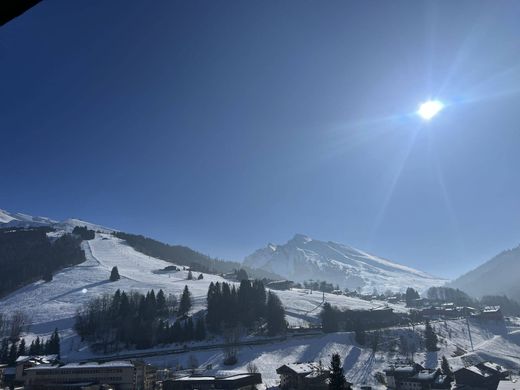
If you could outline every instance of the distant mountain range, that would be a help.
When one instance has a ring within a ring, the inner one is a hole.
[[[475,297],[481,297],[485,295],[505,295],[520,302],[520,246],[513,249],[504,251],[480,266],[456,279],[448,285],[451,287],[458,288]]]
[[[370,254],[347,245],[317,240],[301,234],[297,234],[285,244],[281,245],[268,244],[265,248],[260,249],[245,258],[244,264],[253,268],[258,268],[281,275],[288,279],[299,282],[310,280],[320,280],[339,285],[341,288],[358,289],[367,292],[371,292],[375,289],[381,293],[387,290],[402,291],[409,287],[423,291],[432,286],[444,285],[446,280]]]

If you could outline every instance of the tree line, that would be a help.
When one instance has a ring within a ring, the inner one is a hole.
[[[207,310],[206,321],[209,329],[215,332],[236,327],[240,325],[246,328],[250,328],[264,324],[269,335],[273,335],[281,333],[286,330],[285,311],[281,302],[277,295],[270,291],[267,293],[263,282],[259,280],[250,281],[243,279],[238,288],[229,283],[223,282],[210,283],[207,296]]]
[[[54,240],[50,240],[46,234],[54,230],[48,227],[0,229],[0,268],[4,275],[10,276],[3,278],[0,284],[0,297],[9,293],[29,283],[42,279],[48,281],[52,280],[53,273],[67,266],[79,264],[85,261],[85,255],[80,246],[81,240],[77,235],[66,234]]]
[[[0,346],[0,364],[14,365],[18,357],[22,356],[53,355],[57,355],[59,359],[60,351],[60,339],[57,327],[48,339],[41,339],[38,337],[31,342],[30,346],[27,346],[24,338],[20,339],[20,341],[16,340],[13,341],[6,337],[2,339]]]
[[[182,317],[186,315],[191,306],[191,295],[186,285],[180,300],[180,305],[175,295],[165,296],[163,290],[159,290],[157,295],[153,289],[145,294],[134,292],[127,293],[118,289],[113,295],[105,295],[91,299],[77,313],[75,323],[75,329],[82,338],[90,342],[95,349],[99,349],[105,352],[117,350],[123,347],[134,346],[139,349],[148,348],[162,342],[186,340],[188,335],[195,334],[190,329],[193,324],[180,322]],[[177,316],[177,324],[166,326],[166,320],[173,316]]]

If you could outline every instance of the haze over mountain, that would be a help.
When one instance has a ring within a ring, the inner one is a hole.
[[[516,248],[504,251],[478,267],[454,280],[449,286],[458,288],[473,296],[480,297],[486,295],[505,295],[520,302],[520,285],[517,278],[520,274],[520,245]]]
[[[266,247],[258,250],[244,259],[244,264],[250,267],[258,268],[281,275],[291,280],[301,282],[308,280],[322,280],[352,289],[360,289],[366,292],[371,292],[376,288],[380,293],[387,290],[401,291],[410,286],[422,291],[430,287],[445,284],[445,280],[373,255],[347,245],[317,240],[301,234],[297,234],[284,245],[270,244]]]

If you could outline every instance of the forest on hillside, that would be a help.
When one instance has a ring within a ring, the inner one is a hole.
[[[85,262],[85,255],[80,246],[81,238],[76,235],[65,234],[55,239],[51,239],[46,235],[53,230],[48,227],[37,227],[35,228],[16,228],[0,229],[0,268],[3,276],[0,285],[0,296],[3,296],[29,283],[42,279],[46,281],[52,280],[53,273],[65,267]]]

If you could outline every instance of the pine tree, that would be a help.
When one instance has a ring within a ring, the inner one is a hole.
[[[201,317],[196,323],[195,330],[195,339],[199,341],[204,340],[206,337],[206,331],[204,321]]]
[[[162,317],[167,315],[167,311],[166,300],[164,293],[162,289],[160,289],[158,293],[156,298],[157,314]]]
[[[9,348],[8,358],[7,360],[9,365],[14,365],[16,361],[17,357],[18,347],[17,349],[17,344],[16,342],[12,342],[10,349]]]
[[[285,318],[285,311],[283,306],[278,296],[269,290],[267,301],[266,317],[267,321],[267,330],[269,335],[275,335],[284,332],[286,329],[287,324]]]
[[[193,275],[191,270],[190,269],[187,276],[187,280],[191,280],[193,279]]]
[[[50,354],[55,354],[59,356],[60,354],[60,339],[59,335],[58,330],[56,327],[48,342],[48,349],[47,353]]]
[[[346,380],[341,363],[340,355],[336,353],[332,355],[330,367],[329,382],[329,390],[345,390],[349,388],[348,382]]]
[[[330,305],[327,301],[323,306],[322,310],[320,314],[322,325],[322,329],[324,333],[337,332],[339,329],[338,314],[337,310]]]
[[[186,315],[189,311],[190,310],[192,305],[191,298],[191,293],[190,293],[187,285],[186,285],[183,291],[180,301],[179,305],[178,314],[180,316]]]
[[[116,281],[120,279],[120,277],[117,266],[114,266],[111,271],[111,272],[109,280],[112,282]]]
[[[204,277],[202,273],[200,274],[199,275],[197,279],[199,280],[202,280]]]
[[[412,306],[415,300],[420,298],[420,296],[418,292],[414,289],[410,287],[408,287],[406,291],[405,298],[407,307]]]
[[[437,346],[438,340],[437,336],[433,330],[429,321],[426,321],[425,327],[425,331],[424,335],[425,341],[426,351],[431,352],[438,351],[438,347]]]
[[[451,369],[450,365],[446,357],[444,355],[442,356],[441,367],[442,373],[450,378],[453,377],[453,373]]]
[[[7,363],[9,354],[9,345],[8,340],[7,338],[3,338],[2,341],[0,349],[0,363],[5,364]]]
[[[26,354],[26,344],[25,339],[22,338],[18,347],[18,356],[25,356]]]

